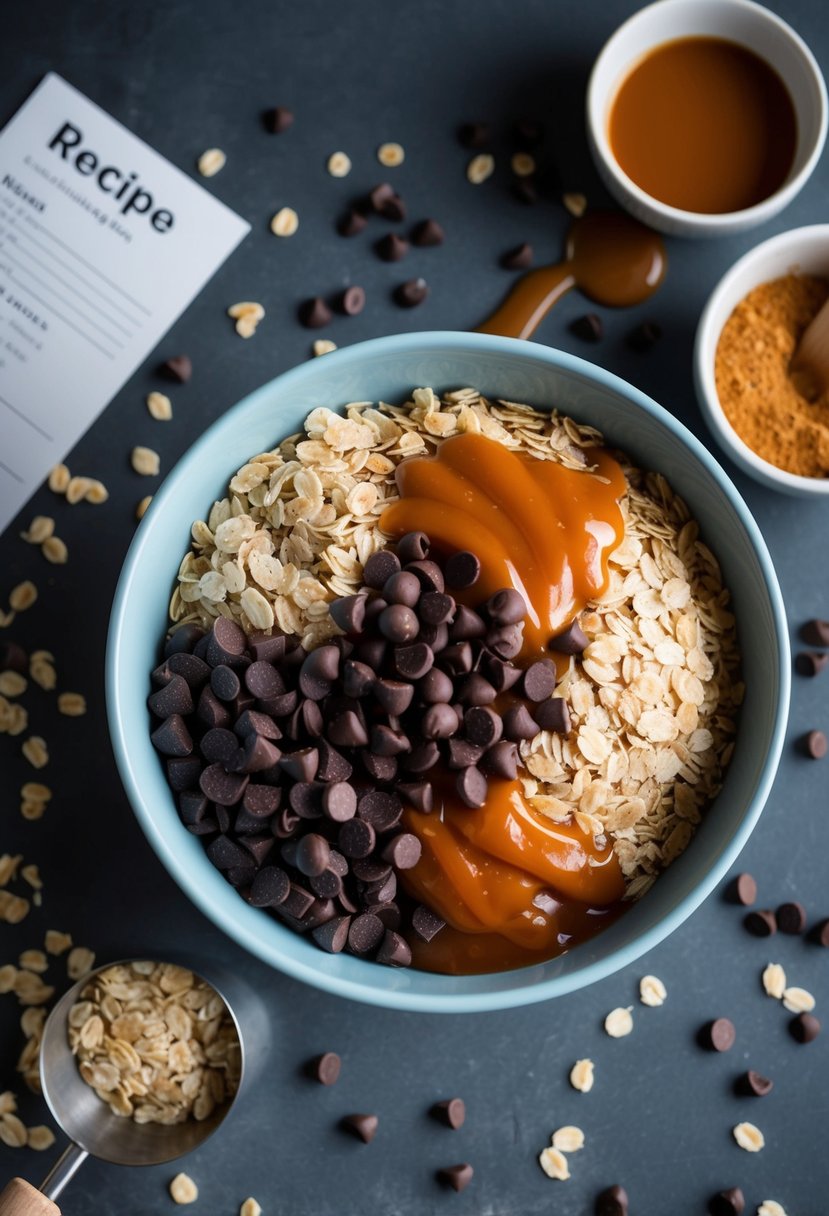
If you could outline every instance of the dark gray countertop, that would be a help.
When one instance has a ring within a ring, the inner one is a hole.
[[[3,830],[0,847],[41,864],[45,902],[19,927],[0,926],[0,965],[40,942],[46,927],[66,929],[105,959],[153,948],[210,954],[251,979],[271,1007],[276,1042],[247,1104],[209,1145],[182,1164],[202,1188],[197,1211],[231,1216],[250,1193],[270,1216],[455,1213],[581,1216],[601,1186],[624,1181],[637,1216],[694,1216],[714,1190],[740,1184],[752,1214],[763,1199],[777,1198],[791,1216],[826,1213],[829,1160],[823,1150],[829,1033],[803,1048],[788,1038],[786,1013],[761,993],[759,971],[772,957],[823,1003],[829,998],[828,955],[796,938],[753,939],[742,930],[740,912],[714,895],[677,933],[637,965],[589,989],[545,1005],[469,1019],[404,1015],[345,1003],[289,981],[247,956],[197,913],[163,871],[132,818],[109,751],[103,699],[104,639],[112,593],[134,527],[133,506],[153,486],[130,471],[127,453],[138,442],[158,448],[167,471],[203,428],[249,390],[308,356],[313,336],[294,320],[298,300],[361,282],[370,302],[357,319],[338,318],[323,334],[342,344],[406,328],[470,328],[499,297],[508,280],[496,257],[523,239],[534,244],[539,262],[556,258],[569,217],[553,199],[527,208],[509,194],[508,140],[498,135],[499,173],[482,188],[468,185],[454,128],[464,119],[491,121],[502,134],[521,113],[539,115],[548,129],[542,158],[564,187],[602,198],[583,138],[582,106],[588,68],[605,38],[636,6],[628,0],[517,0],[405,0],[397,5],[173,0],[30,0],[5,9],[0,43],[0,121],[11,115],[45,71],[53,68],[186,171],[209,145],[227,150],[228,166],[207,187],[253,223],[251,234],[68,458],[72,470],[102,477],[112,494],[106,508],[61,506],[44,487],[0,541],[0,596],[25,576],[37,581],[41,598],[11,631],[24,645],[56,652],[62,686],[87,692],[91,712],[77,722],[58,718],[48,695],[33,688],[26,700],[53,753],[44,775],[56,794],[43,822],[25,823],[17,812],[19,786],[33,776],[14,739],[0,738]],[[537,338],[593,358],[647,391],[709,442],[693,397],[690,370],[694,325],[709,290],[736,256],[773,232],[826,218],[827,158],[786,214],[757,232],[709,243],[670,243],[671,272],[658,300],[635,313],[605,313],[605,340],[586,349],[566,329],[586,304],[573,294],[548,317]],[[828,914],[826,765],[801,759],[791,742],[807,728],[829,722],[826,678],[795,682],[789,741],[772,797],[740,864],[758,875],[763,906],[799,897],[813,920]],[[772,494],[736,475],[774,555],[792,624],[827,612],[826,508]],[[393,173],[415,219],[432,214],[447,228],[446,244],[389,267],[370,252],[371,231],[350,242],[337,237],[332,223],[347,201],[386,177],[373,152],[387,138],[403,143],[407,162]],[[177,1166],[132,1173],[90,1162],[63,1196],[67,1213],[173,1211],[165,1189]],[[166,427],[151,421],[143,404],[159,359],[186,350],[195,363],[193,382],[172,392],[176,418]],[[565,1184],[545,1179],[534,1160],[555,1126],[580,1124],[588,1139]],[[36,512],[56,514],[71,555],[66,567],[49,566],[16,535]],[[776,7],[829,64],[829,23],[814,0],[780,0]],[[21,1043],[13,997],[0,998],[0,1088],[18,1088],[14,1065]],[[339,1084],[328,1091],[299,1076],[300,1062],[325,1048],[338,1050],[346,1061]],[[704,1054],[693,1042],[699,1024],[724,1013],[737,1025],[737,1045],[725,1055]],[[262,300],[268,315],[252,342],[237,339],[223,310],[237,299]],[[378,1112],[381,1132],[368,1148],[336,1131],[336,1118],[353,1109]],[[15,1172],[37,1181],[52,1155],[0,1148],[0,1182]],[[388,300],[392,285],[421,272],[433,290],[424,307],[401,312]],[[467,1125],[451,1133],[426,1117],[432,1101],[458,1093],[468,1102]],[[733,1097],[731,1079],[749,1065],[775,1078],[775,1092],[761,1101]],[[462,1195],[444,1194],[433,1180],[435,1167],[467,1159],[475,1165],[475,1181]],[[649,355],[630,352],[623,337],[642,315],[659,318],[665,338]],[[634,1035],[614,1042],[601,1031],[604,1014],[618,1004],[636,1004]],[[664,979],[670,999],[659,1011],[637,1006],[637,979],[648,971]],[[747,1117],[766,1133],[766,1150],[752,1157],[733,1145],[731,1127]],[[263,132],[259,112],[276,103],[296,110],[295,128],[277,139]],[[591,1095],[578,1094],[567,1085],[568,1068],[581,1055],[595,1059],[597,1080]],[[278,242],[266,230],[271,214],[286,203],[300,212],[298,236]],[[337,182],[323,168],[329,152],[341,148],[353,158],[353,173]],[[25,1096],[26,1121],[41,1122],[42,1104]]]

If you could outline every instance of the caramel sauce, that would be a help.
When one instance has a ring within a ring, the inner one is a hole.
[[[634,66],[620,86],[611,107],[608,128],[610,147],[620,167],[640,188],[659,201],[683,210],[705,214],[720,214],[742,210],[768,198],[784,183],[791,169],[797,141],[797,120],[791,97],[781,77],[764,59],[737,43],[714,37],[687,37],[666,42],[649,52]]]
[[[545,650],[550,639],[565,628],[590,599],[598,598],[607,586],[609,555],[624,537],[624,524],[618,501],[625,489],[624,475],[618,463],[600,449],[590,454],[594,470],[575,470],[511,450],[486,436],[466,433],[444,440],[434,457],[413,457],[399,464],[396,476],[401,498],[383,511],[381,528],[395,538],[415,529],[425,531],[438,548],[450,551],[473,549],[481,563],[481,575],[473,591],[476,604],[503,588],[513,586],[529,604],[524,633],[526,654]]]
[[[588,213],[573,224],[567,238],[564,260],[559,264],[530,271],[519,279],[501,306],[477,328],[478,332],[521,338],[529,338],[550,309],[563,294],[575,286],[596,303],[618,307],[631,306],[647,299],[661,284],[667,268],[667,260],[662,240],[657,234],[621,212],[597,211]]]

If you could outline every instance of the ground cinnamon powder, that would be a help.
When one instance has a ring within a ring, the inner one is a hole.
[[[789,363],[803,332],[829,296],[829,281],[808,275],[790,274],[756,287],[739,303],[724,326],[717,348],[715,367],[716,385],[721,406],[735,431],[761,458],[792,474],[820,478],[829,476],[829,393],[811,403],[797,391],[788,373]]]

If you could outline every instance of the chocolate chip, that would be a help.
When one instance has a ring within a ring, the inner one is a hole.
[[[345,237],[352,237],[358,235],[366,228],[368,221],[365,215],[360,211],[356,209],[351,209],[341,218],[337,226],[338,233]]]
[[[172,789],[177,792],[189,790],[197,785],[202,767],[201,759],[197,756],[189,756],[168,759],[166,763],[166,769],[168,781]]]
[[[225,617],[219,617],[215,622],[209,635],[205,657],[207,662],[213,667],[221,663],[227,663],[232,666],[244,657],[247,643],[246,635],[239,625]]]
[[[745,1199],[742,1191],[738,1186],[716,1193],[708,1202],[707,1209],[710,1216],[741,1216],[745,1207]]]
[[[468,589],[476,583],[480,575],[481,566],[480,561],[476,555],[469,551],[458,551],[449,556],[444,565],[444,574],[446,586],[455,590]]]
[[[328,727],[328,737],[331,743],[338,747],[358,747],[365,746],[368,742],[368,735],[365,727],[355,711],[348,710],[334,717]]]
[[[398,870],[412,869],[420,859],[422,851],[421,843],[418,837],[411,833],[402,833],[393,837],[385,846],[382,853],[383,859]]]
[[[419,305],[428,297],[429,289],[425,281],[421,276],[407,281],[397,286],[393,294],[395,302],[402,307],[411,308]]]
[[[353,919],[349,928],[348,939],[349,948],[354,954],[363,955],[371,953],[380,945],[385,933],[385,928],[381,920],[376,915],[369,913],[362,913]]]
[[[601,340],[603,333],[603,325],[600,317],[594,313],[589,313],[578,317],[571,321],[569,325],[570,332],[581,340],[595,342]]]
[[[280,759],[279,764],[282,770],[296,782],[311,782],[316,775],[319,763],[319,753],[316,747],[305,747],[292,753],[284,754]]]
[[[427,814],[432,812],[434,805],[433,787],[429,781],[411,783],[399,783],[396,787],[396,791],[406,802],[417,810]]]
[[[478,764],[483,756],[485,749],[481,746],[472,743],[465,739],[457,737],[449,739],[448,744],[447,759],[448,767],[453,770],[464,769]]]
[[[347,316],[355,316],[362,312],[365,306],[366,300],[366,292],[361,286],[353,285],[344,290],[338,298],[337,303],[338,309]]]
[[[181,758],[190,756],[193,750],[193,741],[189,730],[183,718],[178,714],[171,714],[151,734],[151,741],[153,745],[162,755]]]
[[[529,739],[534,738],[541,728],[529,712],[525,704],[516,704],[505,711],[503,718],[503,729],[506,739],[518,742]]]
[[[412,684],[388,679],[378,679],[375,684],[373,690],[374,696],[379,704],[388,714],[400,717],[409,707],[414,697],[414,688]]]
[[[322,787],[320,783],[311,781],[297,781],[291,787],[288,794],[289,803],[292,810],[303,819],[316,819],[322,817]],[[291,857],[289,864],[295,864],[295,857]]]
[[[413,748],[410,754],[403,758],[403,766],[408,772],[416,774],[427,773],[437,764],[440,757],[439,745],[433,740],[429,740]]]
[[[279,632],[269,635],[262,632],[257,632],[248,637],[248,648],[255,661],[267,661],[275,664],[282,662],[286,655],[286,635]]]
[[[263,116],[266,128],[271,134],[280,134],[286,131],[294,122],[295,115],[289,108],[282,106],[276,106],[266,111]]]
[[[821,1028],[821,1023],[816,1016],[808,1012],[804,1012],[791,1019],[788,1025],[790,1034],[798,1043],[805,1044],[814,1041],[819,1035]]]
[[[581,653],[589,643],[588,639],[577,622],[573,621],[567,628],[548,642],[548,648],[559,653],[570,655]]]
[[[498,692],[506,691],[513,687],[519,680],[522,674],[521,669],[493,654],[487,654],[483,659],[482,667],[490,681]]]
[[[503,729],[503,721],[497,713],[488,707],[480,707],[476,706],[467,710],[464,716],[464,732],[467,739],[473,743],[488,748],[500,739]]]
[[[207,642],[203,628],[193,623],[178,628],[165,642],[164,654],[168,659],[172,654],[188,651],[195,651],[196,646],[203,646],[206,650]],[[6,670],[3,666],[3,647],[0,645],[0,670]],[[21,649],[12,643],[5,644],[22,653]],[[28,669],[27,661],[20,670],[24,673]],[[204,653],[199,653],[198,657],[204,657]]]
[[[458,675],[470,672],[474,662],[472,649],[468,641],[460,641],[446,647],[441,654],[441,664],[454,674]]]
[[[359,1139],[366,1144],[373,1140],[377,1130],[379,1121],[377,1116],[372,1114],[352,1114],[344,1116],[341,1120],[341,1127]]]
[[[520,592],[512,588],[505,588],[495,593],[485,604],[485,609],[491,621],[498,625],[513,625],[523,620],[527,612],[526,602]]]
[[[186,355],[169,357],[162,365],[162,371],[167,377],[180,383],[186,383],[191,379],[192,373],[192,360]]]
[[[418,634],[420,627],[417,617],[412,609],[402,604],[392,604],[385,608],[381,613],[378,619],[378,626],[381,632],[387,639],[396,644],[412,641]]]
[[[316,701],[306,699],[301,702],[290,718],[286,730],[289,738],[295,741],[300,741],[307,735],[315,739],[319,737],[322,733],[324,725],[322,710]]]
[[[257,873],[252,884],[249,898],[252,905],[258,907],[278,906],[287,898],[290,888],[290,882],[285,871],[276,866],[271,865],[262,867]]]
[[[283,807],[279,812],[272,824],[272,830],[274,835],[277,839],[286,840],[294,836],[300,822],[300,817],[289,807]]]
[[[437,1172],[437,1177],[440,1182],[457,1192],[461,1192],[468,1186],[472,1179],[474,1171],[472,1166],[468,1162],[440,1168]]]
[[[466,1110],[464,1101],[460,1098],[453,1098],[435,1103],[431,1109],[431,1114],[438,1120],[454,1130],[458,1130],[464,1124],[466,1117]]]
[[[626,339],[626,343],[630,349],[642,353],[649,351],[658,342],[662,335],[662,330],[659,324],[650,320],[646,320],[629,332]]]
[[[801,628],[800,635],[803,641],[809,645],[825,648],[829,648],[829,621],[814,619],[806,622]]]
[[[381,757],[395,756],[411,750],[410,740],[403,734],[383,724],[372,726],[369,746],[374,754]]]
[[[458,139],[462,146],[471,149],[480,149],[486,147],[491,141],[491,128],[486,124],[474,122],[463,124],[458,131]]]
[[[497,692],[493,685],[482,675],[478,672],[473,671],[461,679],[458,683],[456,693],[457,701],[466,706],[480,706],[492,704],[496,698]]]
[[[537,187],[532,177],[517,178],[512,184],[512,193],[519,201],[527,205],[532,205],[538,202],[539,196]]]
[[[427,704],[443,703],[450,701],[454,692],[454,686],[448,675],[437,667],[432,667],[419,681],[417,689],[419,699]]]
[[[246,710],[236,721],[233,728],[236,734],[243,738],[249,734],[256,734],[273,741],[279,740],[282,736],[282,732],[270,715],[252,710]]]
[[[397,552],[400,562],[404,565],[416,561],[421,561],[427,559],[430,551],[430,541],[426,533],[419,531],[413,531],[403,535],[397,543]]]
[[[390,784],[396,780],[398,768],[398,757],[382,757],[367,750],[362,752],[360,758],[365,771],[375,784]]]
[[[254,734],[250,734],[244,739],[243,756],[232,766],[234,770],[248,774],[259,773],[274,769],[278,762],[282,753],[273,743],[261,736]]]
[[[401,569],[401,562],[395,553],[387,549],[382,549],[370,556],[363,567],[363,582],[369,588],[380,590],[390,576]]]
[[[765,937],[773,935],[777,930],[776,916],[772,910],[766,909],[752,911],[746,915],[743,923],[748,932],[757,937]]]
[[[764,1097],[773,1089],[773,1082],[754,1070],[750,1070],[738,1077],[735,1083],[736,1093],[746,1096]]]
[[[178,802],[180,816],[184,824],[197,823],[201,821],[207,816],[210,805],[208,801],[199,791],[189,790],[181,792]]]
[[[717,1052],[723,1052],[729,1050],[734,1044],[736,1037],[736,1032],[733,1023],[727,1018],[721,1017],[710,1022],[701,1029],[699,1035],[700,1045]]]
[[[190,687],[182,675],[172,675],[166,684],[148,697],[147,703],[150,710],[156,717],[164,719],[174,714],[179,715],[187,715],[193,712],[194,706]]]
[[[419,938],[428,943],[445,927],[446,922],[436,913],[431,909],[423,905],[418,905],[412,915],[412,929]]]
[[[501,626],[489,630],[485,638],[486,646],[499,657],[503,659],[513,659],[520,651],[523,644],[523,621],[522,623]]]
[[[775,915],[778,929],[782,933],[793,935],[801,934],[805,929],[807,921],[806,912],[803,906],[794,900],[781,904],[777,909]]]
[[[337,598],[328,606],[332,618],[338,626],[347,634],[358,634],[362,632],[365,619],[366,601],[365,593],[350,596]]]
[[[424,739],[433,740],[449,738],[457,732],[460,724],[456,711],[449,705],[445,703],[437,703],[429,706],[420,721],[420,731]]]
[[[424,624],[435,626],[448,623],[452,619],[455,609],[455,601],[451,596],[440,592],[425,592],[422,596],[418,605],[418,615]]]
[[[343,691],[346,697],[354,699],[361,699],[367,695],[373,690],[377,678],[375,672],[369,665],[354,659],[350,659],[345,662],[343,670]]]
[[[328,1086],[335,1084],[340,1076],[342,1061],[337,1053],[328,1051],[310,1060],[306,1066],[306,1071],[309,1076],[323,1085]]]
[[[373,790],[362,794],[359,798],[357,812],[360,820],[371,825],[377,832],[384,832],[395,826],[399,822],[402,812],[402,805],[398,796],[394,793],[378,790]]]
[[[488,748],[481,762],[481,766],[487,775],[507,780],[515,780],[517,776],[518,752],[515,742],[505,740],[501,740]]]
[[[338,849],[345,857],[354,859],[368,857],[373,851],[376,840],[375,831],[371,824],[361,819],[353,818],[346,822],[340,827],[337,838]]]
[[[829,750],[829,742],[825,733],[820,730],[815,729],[810,731],[800,739],[800,744],[802,749],[809,758],[816,759],[824,758]]]
[[[615,1184],[604,1189],[596,1198],[594,1208],[595,1216],[628,1216],[628,1208],[629,1202],[626,1190],[621,1185]]]
[[[275,667],[269,662],[262,660],[252,662],[244,673],[245,686],[252,695],[259,700],[265,700],[280,696],[286,691],[284,681]],[[322,647],[321,650],[333,650],[333,647]],[[320,651],[314,651],[312,655],[317,655]],[[218,693],[211,679],[211,684]]]
[[[757,882],[750,873],[741,873],[730,882],[727,889],[727,896],[730,901],[747,907],[751,906],[756,902],[757,894]]]
[[[474,765],[459,771],[456,778],[455,787],[459,797],[465,806],[475,809],[483,806],[486,800],[488,786],[485,776]]]
[[[300,920],[313,906],[315,902],[313,895],[304,888],[295,883],[291,883],[288,895],[280,906],[280,910]]]
[[[404,967],[410,966],[412,961],[412,953],[409,944],[399,933],[391,929],[387,929],[382,942],[376,955],[376,961],[387,966]]]
[[[317,945],[326,952],[334,954],[342,952],[347,945],[351,919],[349,915],[336,916],[313,928],[310,934]],[[327,1085],[333,1084],[339,1074],[339,1057],[334,1057],[337,1061],[336,1074],[332,1076],[331,1080],[324,1080],[322,1076],[316,1077],[320,1082]]]
[[[281,799],[281,791],[278,787],[257,783],[250,783],[245,790],[242,801],[242,810],[258,819],[264,819],[274,814],[278,810]]]
[[[420,247],[434,247],[442,245],[445,239],[445,234],[443,228],[436,220],[428,218],[418,223],[413,229],[411,238],[414,245]]]
[[[299,840],[296,853],[295,864],[297,869],[308,878],[321,875],[328,867],[330,855],[330,847],[326,838],[316,833],[308,833]]]
[[[300,305],[299,314],[300,323],[307,328],[320,328],[329,324],[332,319],[332,312],[325,300],[320,297],[315,297],[306,300]]]
[[[800,652],[795,659],[795,668],[798,674],[809,677],[813,677],[820,673],[829,663],[829,654],[814,652]]]
[[[330,691],[339,673],[341,657],[338,648],[332,645],[323,645],[310,652],[302,662],[299,675],[299,688],[303,695],[314,701],[322,700]]]
[[[824,919],[815,926],[810,933],[810,940],[824,948],[829,947],[829,919]],[[171,764],[185,764],[189,762],[185,761],[169,761],[168,766]]]
[[[525,269],[532,265],[534,254],[532,246],[528,242],[524,242],[502,254],[501,261],[502,267],[509,270],[514,270]]]
[[[0,643],[0,672],[13,671],[23,675],[28,675],[29,665],[27,653],[19,644],[12,641]],[[173,638],[177,637],[184,631],[179,631]],[[168,646],[173,642],[172,638]]]
[[[319,759],[317,776],[320,780],[328,782],[346,782],[350,779],[353,769],[349,761],[326,740],[321,738],[317,744]]]
[[[207,852],[208,857],[216,868],[222,870],[227,870],[235,866],[246,866],[249,860],[243,848],[229,837],[225,835],[220,835],[208,845]]]
[[[430,646],[424,642],[416,642],[411,645],[396,647],[394,653],[394,665],[396,672],[406,680],[413,681],[421,679],[431,670],[434,662],[434,654]]]
[[[416,606],[421,595],[421,587],[418,579],[412,572],[403,570],[395,572],[386,581],[382,589],[383,598],[390,604],[400,604],[410,607]]]
[[[541,660],[530,665],[524,673],[523,682],[523,694],[529,700],[535,702],[545,701],[551,697],[556,685],[556,671],[555,666],[550,660]]]
[[[227,773],[220,763],[214,763],[203,770],[199,782],[200,788],[207,798],[221,806],[233,806],[241,800],[250,778],[245,775]]]
[[[403,259],[409,251],[409,242],[398,234],[392,232],[385,235],[377,241],[375,248],[378,255],[382,260],[389,262],[397,262]]]
[[[170,673],[180,675],[184,678],[194,693],[199,691],[211,677],[211,670],[208,664],[196,656],[186,652],[181,652],[171,655],[164,665]]]
[[[406,569],[416,575],[424,592],[435,592],[442,593],[445,589],[444,577],[441,569],[435,562],[428,559],[421,559],[406,563]]]
[[[394,221],[402,221],[406,215],[406,210],[404,202],[389,183],[382,183],[372,189],[369,196],[370,205],[375,212],[387,219]]]

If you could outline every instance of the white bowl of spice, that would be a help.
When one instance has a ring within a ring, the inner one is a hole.
[[[726,273],[713,292],[701,316],[695,342],[694,373],[697,396],[706,421],[722,447],[740,468],[766,486],[799,496],[829,497],[829,393],[812,402],[800,394],[789,372],[790,362],[803,332],[829,296],[829,224],[804,227],[779,234],[749,251]]]
[[[808,179],[821,153],[827,130],[827,95],[820,69],[808,46],[786,22],[753,0],[658,0],[632,15],[609,39],[595,63],[587,91],[587,125],[591,151],[602,180],[615,199],[635,217],[661,232],[688,237],[715,237],[733,234],[769,220],[791,201]]]

